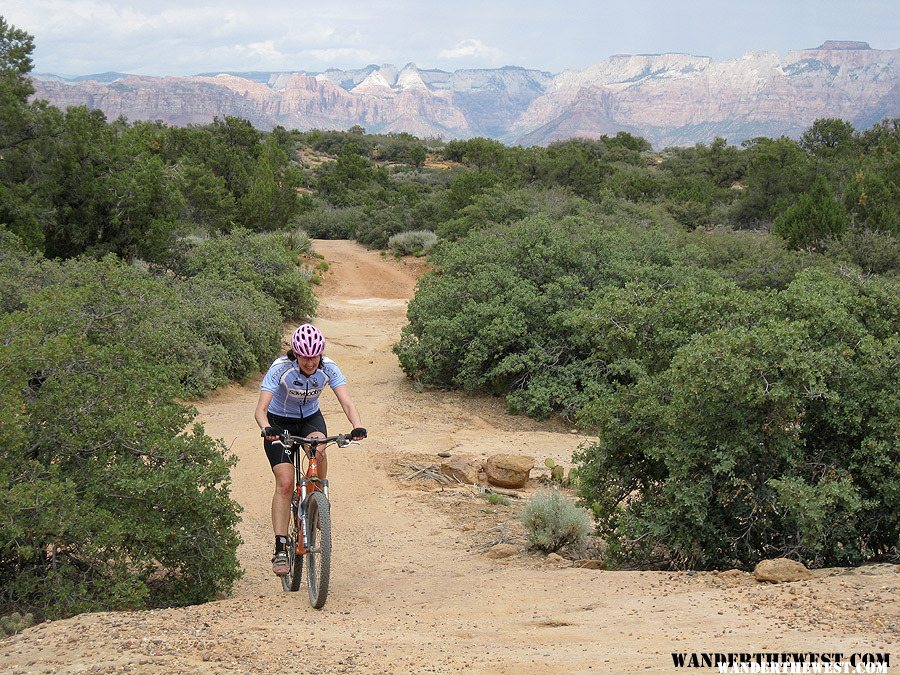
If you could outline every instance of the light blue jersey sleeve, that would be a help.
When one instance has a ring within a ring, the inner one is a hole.
[[[282,356],[275,360],[270,367],[262,381],[259,389],[270,392],[274,394],[278,393],[283,376],[294,366],[286,356]]]
[[[321,367],[328,377],[328,384],[333,389],[339,386],[346,384],[346,379],[336,364],[330,359],[326,357],[323,357]]]

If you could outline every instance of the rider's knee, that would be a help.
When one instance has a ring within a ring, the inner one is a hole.
[[[276,480],[276,493],[277,493],[283,496],[288,496],[293,492],[294,488],[294,483],[293,478],[290,480]]]

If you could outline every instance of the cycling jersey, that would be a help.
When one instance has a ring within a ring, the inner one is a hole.
[[[274,361],[265,375],[260,388],[274,395],[267,409],[270,413],[281,416],[303,419],[316,413],[319,409],[318,398],[328,385],[333,389],[346,383],[346,379],[334,361],[323,356],[315,373],[308,377],[301,371],[297,362],[282,356]]]

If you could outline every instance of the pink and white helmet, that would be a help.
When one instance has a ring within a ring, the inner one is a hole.
[[[291,345],[294,356],[312,357],[319,356],[324,352],[325,346],[325,340],[324,336],[319,329],[312,325],[307,323],[298,327],[293,334],[291,340]]]

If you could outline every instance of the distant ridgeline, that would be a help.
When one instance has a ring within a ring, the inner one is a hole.
[[[257,128],[346,129],[359,124],[372,133],[408,132],[421,137],[465,138],[483,136],[513,144],[540,145],[572,137],[597,137],[625,131],[644,137],[656,147],[712,142],[718,135],[734,143],[759,136],[799,136],[816,118],[841,117],[861,130],[887,117],[900,117],[900,49],[876,50],[864,42],[828,41],[819,47],[792,52],[782,58],[770,52],[754,52],[726,61],[683,54],[618,55],[583,70],[552,73],[515,67],[447,71],[419,69],[411,63],[400,69],[390,65],[370,65],[357,71],[208,73],[190,77],[149,77],[112,73],[68,79],[50,75],[35,75],[36,96],[60,107],[82,105],[100,109],[110,118],[158,120],[177,125],[209,123],[214,117],[235,116],[250,120]]]

